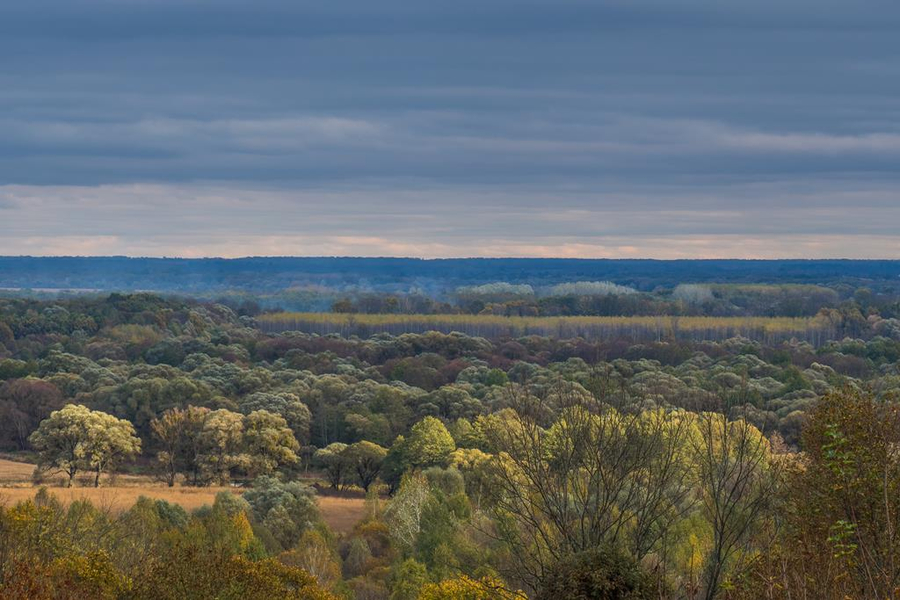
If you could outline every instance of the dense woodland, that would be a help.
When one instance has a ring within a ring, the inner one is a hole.
[[[829,318],[836,334],[818,345],[796,338],[771,343],[739,336],[716,340],[661,335],[645,340],[547,336],[483,337],[437,332],[344,336],[295,331],[271,333],[259,328],[260,311],[248,304],[225,304],[138,294],[0,300],[0,450],[38,463],[34,480],[49,487],[34,500],[0,510],[0,596],[7,598],[325,598],[387,599],[477,598],[900,598],[900,458],[900,326],[895,295],[869,288],[807,287],[763,289],[769,308],[740,313]],[[81,502],[65,507],[52,497],[53,486],[103,485],[118,473],[148,473],[170,486],[234,485],[212,505],[193,514],[163,501],[143,500],[120,515]],[[754,294],[707,286],[652,293],[618,289],[587,297],[581,287],[543,298],[656,298],[687,314],[718,315],[717,308]],[[316,486],[368,494],[368,517],[349,534],[336,535],[323,524],[316,506]],[[795,312],[770,307],[798,290],[808,292]],[[459,298],[486,292],[469,288]]]

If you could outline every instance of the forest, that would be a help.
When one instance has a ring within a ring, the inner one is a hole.
[[[367,600],[561,598],[637,599],[888,598],[900,596],[900,410],[900,303],[888,279],[881,283],[679,283],[647,289],[605,281],[477,283],[412,308],[408,293],[335,294],[330,312],[298,315],[267,308],[256,297],[188,298],[146,293],[101,293],[45,297],[17,294],[0,300],[0,449],[5,460],[34,466],[28,500],[0,501],[0,597],[12,599],[334,598]],[[145,480],[148,493],[123,510],[86,500],[64,501],[63,491],[118,486]],[[359,498],[362,518],[343,531],[328,526],[323,500],[331,496]],[[149,494],[170,489],[215,490],[214,501],[193,509]],[[562,326],[560,317],[589,320]]]

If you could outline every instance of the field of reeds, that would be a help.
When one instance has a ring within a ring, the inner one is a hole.
[[[623,339],[636,343],[669,340],[706,340],[717,341],[739,336],[766,343],[776,343],[794,338],[817,345],[834,338],[837,334],[828,323],[817,318],[767,317],[693,317],[659,316],[616,317],[594,316],[552,317],[512,317],[484,315],[439,314],[435,315],[315,313],[280,312],[257,316],[258,327],[269,333],[295,331],[324,335],[329,334],[365,337],[380,333],[399,334],[431,331],[456,332],[493,339],[534,335],[551,336],[563,339],[580,337],[596,341]]]

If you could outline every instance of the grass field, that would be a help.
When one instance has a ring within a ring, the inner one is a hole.
[[[242,491],[236,488],[220,487],[190,488],[178,486],[170,488],[163,484],[139,477],[119,476],[113,486],[67,488],[48,486],[48,490],[65,504],[80,499],[90,500],[94,505],[112,512],[127,510],[141,496],[164,500],[181,506],[190,511],[212,503],[217,493],[225,490],[238,495]],[[360,497],[337,497],[318,495],[317,500],[322,519],[337,533],[349,532],[366,514],[365,499]],[[35,466],[31,464],[0,459],[0,504],[10,505],[33,498],[38,488],[31,483],[31,475]]]
[[[502,316],[442,314],[436,315],[315,313],[284,313],[262,314],[256,318],[259,328],[268,332],[300,331],[310,333],[366,336],[378,333],[420,333],[432,330],[447,333],[454,331],[487,338],[547,335],[563,338],[581,337],[594,340],[615,339],[629,339],[635,342],[670,339],[695,339],[718,340],[739,335],[761,341],[773,342],[794,337],[815,343],[830,339],[833,333],[827,323],[817,318],[767,317],[684,317],[662,316],[609,317],[599,316],[547,317],[506,317]]]

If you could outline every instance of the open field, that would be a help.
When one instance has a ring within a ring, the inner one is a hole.
[[[442,314],[437,315],[314,313],[283,313],[260,314],[256,319],[260,328],[268,333],[298,331],[323,335],[335,333],[345,336],[357,335],[363,337],[379,333],[401,334],[406,333],[420,333],[431,330],[447,333],[455,331],[470,335],[492,338],[534,335],[549,335],[561,338],[581,337],[592,340],[625,339],[636,342],[672,339],[691,339],[718,340],[741,336],[767,343],[796,338],[818,344],[834,337],[832,329],[824,320],[816,318],[768,317],[684,317],[662,316],[611,317],[595,316],[549,317],[506,317],[502,316]]]
[[[4,459],[0,459],[0,485],[21,482],[30,482],[32,474],[34,470],[34,465],[29,463],[13,461]]]
[[[195,488],[178,486],[170,488],[161,483],[152,482],[145,478],[120,476],[112,486],[70,488],[47,486],[48,490],[65,504],[76,500],[87,499],[97,506],[115,512],[127,510],[141,496],[164,500],[181,506],[190,511],[213,503],[217,493],[224,491],[240,494],[240,488],[220,487]],[[337,497],[318,495],[317,500],[322,519],[337,533],[349,532],[366,514],[365,498],[356,497]],[[13,504],[33,498],[38,488],[31,484],[32,464],[0,459],[0,504]]]

